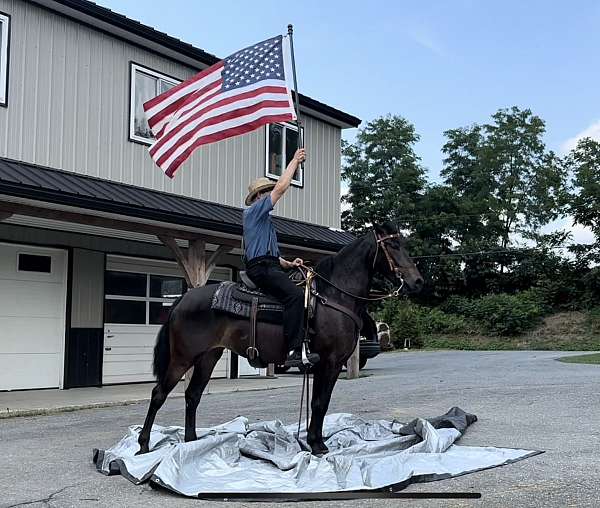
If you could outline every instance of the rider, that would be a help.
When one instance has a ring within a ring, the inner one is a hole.
[[[301,366],[302,362],[302,346],[305,335],[304,318],[304,292],[291,281],[283,270],[287,270],[303,264],[302,259],[297,258],[291,263],[280,256],[276,232],[271,219],[271,212],[274,206],[289,188],[293,177],[300,164],[306,159],[305,149],[301,148],[297,150],[284,172],[276,183],[264,177],[259,178],[250,184],[245,204],[250,206],[243,211],[243,231],[245,263],[247,275],[260,289],[281,301],[284,306],[284,335],[289,352],[286,358],[285,365],[289,367]],[[307,360],[314,365],[320,359],[317,354],[309,352],[307,347]]]

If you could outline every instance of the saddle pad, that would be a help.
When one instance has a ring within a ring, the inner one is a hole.
[[[251,304],[252,298],[259,297],[258,314],[258,321],[265,321],[273,323],[282,323],[283,305],[279,303],[274,299],[267,296],[262,293],[246,288],[242,290],[239,284],[229,281],[220,283],[213,296],[211,308],[214,310],[223,312],[243,318],[249,319],[251,312]]]

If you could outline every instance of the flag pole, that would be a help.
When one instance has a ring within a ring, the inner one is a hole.
[[[302,148],[304,145],[302,137],[302,132],[301,127],[300,116],[299,95],[298,91],[296,70],[295,61],[293,42],[293,25],[288,23],[288,34],[290,42],[291,59],[293,78],[294,83],[295,101],[295,106],[297,118],[296,122],[298,130],[298,148]]]

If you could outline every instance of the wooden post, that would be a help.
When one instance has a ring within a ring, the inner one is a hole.
[[[360,349],[359,342],[360,338],[357,343],[354,351],[350,357],[347,362],[347,379],[355,379],[359,378],[359,353]]]
[[[234,247],[230,245],[219,245],[216,251],[211,254],[207,260],[206,249],[206,243],[204,239],[198,238],[189,240],[189,246],[186,253],[181,249],[174,238],[166,235],[158,235],[161,242],[171,250],[183,272],[184,276],[189,288],[201,287],[206,284],[220,256],[231,250]],[[185,373],[185,388],[187,389],[193,373],[193,367]]]

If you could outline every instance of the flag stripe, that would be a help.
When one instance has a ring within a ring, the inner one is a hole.
[[[197,97],[196,101],[219,92],[222,81],[219,79],[202,88],[172,103],[149,119],[148,122],[152,130],[161,131],[165,125],[169,123],[173,120],[182,115],[192,106],[188,106],[189,101]],[[156,137],[159,136],[157,131]]]
[[[194,91],[204,87],[215,79],[215,73],[220,78],[221,71],[224,65],[221,61],[189,79],[174,86],[162,94],[144,103],[144,108],[149,116],[153,116],[157,111]]]
[[[200,139],[191,147],[190,147],[173,162],[165,172],[168,177],[173,178],[174,174],[177,170],[195,149],[204,144],[207,144],[250,132],[262,126],[270,123],[283,122],[292,120],[292,113],[285,113],[285,114],[265,116],[248,123],[209,135],[204,136]]]
[[[250,123],[264,116],[284,115],[285,113],[279,108],[274,108],[272,109],[263,109],[245,116],[237,117],[227,120],[219,124],[207,126],[197,131],[194,137],[189,140],[185,146],[178,147],[178,149],[168,158],[158,165],[164,169],[169,167],[173,161],[182,153],[204,136],[214,134],[222,130],[226,130],[240,126],[246,122]]]
[[[164,135],[149,149],[152,156],[160,156],[162,151],[177,142],[177,138],[195,128],[205,120],[205,119],[220,115],[222,113],[249,106],[255,103],[268,100],[275,101],[287,101],[287,96],[284,89],[277,87],[266,87],[263,89],[256,89],[234,97],[228,97],[217,101],[213,100],[211,104],[200,109],[193,115],[177,120],[173,120],[169,126],[169,130],[165,131]]]
[[[193,116],[197,117],[196,113],[201,112],[217,102],[226,104],[226,101],[232,102],[238,99],[242,99],[256,95],[258,90],[265,92],[277,93],[282,94],[287,94],[287,89],[280,86],[266,84],[259,87],[255,85],[243,89],[239,89],[235,94],[229,93],[212,94],[210,97],[206,96],[203,98],[190,97],[190,103],[181,109],[181,114],[178,118],[174,118],[170,123],[175,127],[182,122],[186,121]],[[170,131],[171,127],[168,128],[165,133]]]
[[[166,147],[158,153],[153,153],[153,157],[160,166],[167,161],[174,152],[185,148],[197,138],[203,131],[207,127],[220,124],[222,122],[259,111],[264,108],[286,110],[288,106],[286,100],[280,101],[264,100],[245,107],[237,107],[224,112],[218,115],[209,117],[198,123],[174,140],[170,145],[170,147]]]
[[[184,150],[186,150],[204,136],[214,134],[222,130],[225,130],[241,126],[246,122],[250,123],[264,116],[285,115],[281,108],[274,108],[272,109],[265,109],[252,113],[249,115],[233,118],[216,125],[210,125],[203,128],[197,132],[195,137],[184,147],[183,147],[178,150],[162,164],[158,164],[163,168],[163,164],[168,167]]]

